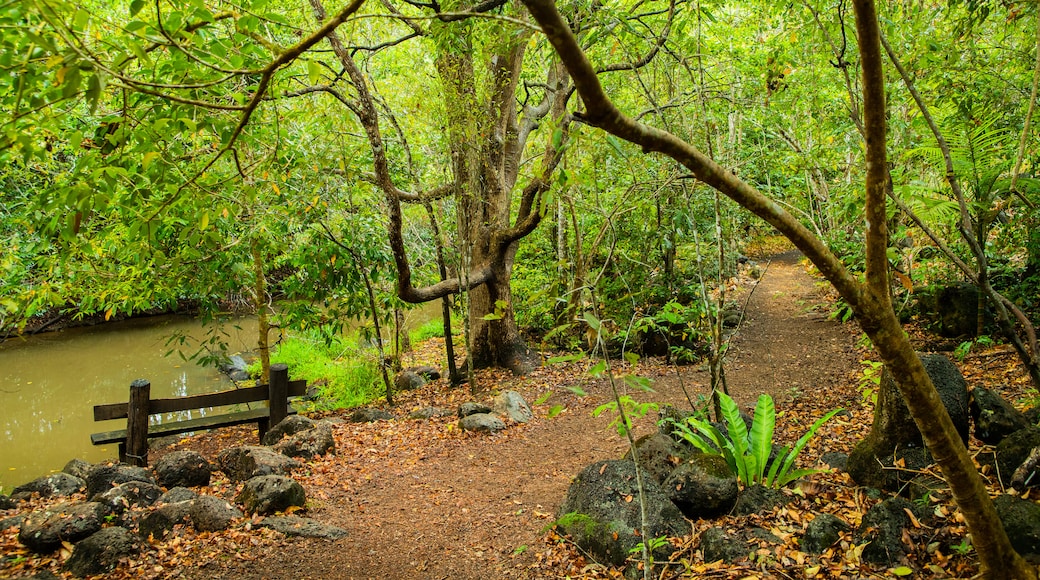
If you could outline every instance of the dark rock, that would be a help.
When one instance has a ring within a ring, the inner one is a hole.
[[[685,516],[691,519],[714,517],[729,512],[737,501],[738,491],[737,478],[730,470],[724,458],[714,454],[697,453],[691,455],[687,462],[680,465],[673,470],[662,486],[665,493],[675,504]]]
[[[451,411],[447,409],[436,407],[428,406],[414,411],[409,414],[409,419],[427,420],[436,417],[443,417],[452,415]]]
[[[1032,407],[1024,411],[1023,414],[1027,421],[1030,426],[1037,426],[1038,423],[1040,423],[1040,406],[1035,406],[1037,407]]]
[[[118,566],[120,559],[137,553],[139,549],[139,543],[136,536],[127,529],[120,527],[108,527],[97,532],[76,544],[70,558],[64,565],[64,569],[78,577],[93,575],[105,574],[113,570]]]
[[[497,432],[506,429],[505,423],[497,416],[486,413],[479,413],[466,416],[459,420],[459,425],[463,430],[476,432],[491,433]]]
[[[849,457],[846,469],[855,482],[860,485],[895,491],[908,477],[885,472],[881,464],[892,465],[894,452],[907,453],[911,449],[923,449],[923,440],[890,373],[886,369],[883,374],[874,415],[874,421],[869,435],[856,445]],[[944,355],[922,354],[920,359],[936,387],[942,401],[963,441],[967,442],[969,425],[967,385],[956,366]]]
[[[0,531],[8,529],[14,527],[20,527],[26,516],[22,514],[11,517],[0,519]]]
[[[634,446],[638,460],[638,464],[652,475],[657,483],[662,485],[674,469],[685,461],[689,454],[673,439],[667,435],[658,432],[646,435],[637,440]],[[625,454],[624,459],[632,460],[632,448]]]
[[[288,416],[268,431],[263,438],[262,445],[269,446],[276,444],[283,438],[304,431],[314,428],[317,423],[313,420],[307,417],[298,414]]]
[[[902,541],[903,532],[912,523],[907,511],[914,512],[915,505],[900,497],[892,497],[874,505],[864,515],[855,535],[855,544],[869,543],[862,552],[862,559],[869,563],[886,566],[896,565],[906,554],[906,547]]]
[[[125,510],[136,507],[148,507],[155,503],[162,494],[162,490],[157,486],[148,482],[132,481],[116,486],[98,495],[95,500],[106,506],[111,513],[122,514]]]
[[[62,472],[79,478],[85,481],[93,465],[85,460],[79,459],[72,459],[63,467]]]
[[[849,456],[847,453],[837,452],[826,452],[821,457],[820,461],[831,468],[843,471],[846,469]]]
[[[679,536],[688,533],[689,529],[679,510],[645,470],[641,470],[647,521],[645,530],[641,521],[639,494],[634,463],[624,460],[608,460],[594,463],[583,469],[571,484],[559,512],[560,516],[559,524],[565,533],[569,534],[580,548],[588,552],[599,561],[619,566],[624,563],[630,551],[643,541],[643,537]],[[665,560],[674,549],[669,544],[654,550],[654,559]]]
[[[308,460],[315,457],[335,452],[335,443],[331,426],[327,423],[319,422],[314,428],[295,433],[278,442],[272,449],[288,457],[297,457]]]
[[[34,552],[45,553],[60,547],[63,541],[74,543],[91,535],[101,529],[103,521],[108,512],[104,505],[96,502],[63,503],[34,511],[25,518],[21,525],[18,537],[20,542]]]
[[[225,500],[213,496],[203,495],[190,502],[189,516],[193,526],[200,531],[219,531],[224,530],[231,526],[233,519],[243,517],[242,512]]]
[[[513,421],[519,423],[526,423],[533,418],[533,414],[528,404],[518,392],[509,390],[501,393],[493,399],[493,411],[508,418]]]
[[[236,502],[243,505],[247,513],[269,514],[282,511],[294,506],[303,507],[306,502],[306,495],[304,489],[298,482],[286,477],[275,475],[268,475],[253,478],[246,482],[242,490],[236,498]]]
[[[155,469],[159,485],[167,488],[178,487],[197,487],[209,485],[211,473],[214,467],[201,454],[189,450],[173,451],[163,456],[156,464]]]
[[[460,419],[470,415],[479,414],[488,414],[492,412],[491,408],[485,405],[474,402],[467,402],[460,405],[457,411],[457,415]]]
[[[839,518],[829,513],[823,513],[816,516],[808,525],[804,535],[800,541],[800,547],[802,551],[811,554],[820,554],[839,540],[841,533],[851,530],[851,526]]]
[[[938,500],[950,500],[952,497],[949,487],[943,479],[928,475],[922,474],[914,477],[909,482],[907,496],[912,500],[924,500],[930,502]]]
[[[139,481],[156,484],[147,468],[132,466],[125,464],[98,464],[91,467],[86,482],[87,497],[92,498],[96,495],[104,492],[117,485],[132,481]]]
[[[217,462],[221,470],[234,482],[245,481],[254,477],[264,475],[286,475],[293,469],[302,467],[301,463],[265,447],[255,446],[241,446],[224,450],[217,456]]]
[[[1029,456],[1033,449],[1040,446],[1040,427],[1031,427],[1011,434],[999,443],[996,447],[996,462],[999,478],[1004,486],[1010,486],[1015,472]],[[1031,478],[1037,484],[1040,479],[1040,475],[1034,474],[1024,474],[1024,480]]]
[[[353,411],[348,419],[349,421],[358,423],[363,422],[372,422],[382,420],[392,420],[394,419],[393,415],[388,412],[381,409],[371,408],[358,408]]]
[[[734,515],[766,514],[775,508],[789,504],[791,499],[780,490],[756,484],[756,485],[747,486],[740,492],[732,511]]]
[[[670,404],[665,404],[659,410],[659,415],[658,428],[659,432],[668,436],[681,443],[683,438],[675,433],[675,423],[685,423],[687,418],[699,416],[695,412],[685,409],[681,409]]]
[[[198,497],[198,494],[194,491],[184,487],[175,487],[170,489],[159,498],[156,502],[158,504],[167,504],[193,500]]]
[[[433,381],[441,378],[441,372],[435,367],[427,365],[412,367],[404,370],[410,371],[424,378],[428,381]]]
[[[260,528],[270,528],[289,536],[293,536],[313,538],[321,538],[331,540],[338,540],[348,536],[348,532],[341,528],[324,524],[311,519],[294,516],[268,516],[254,526]]]
[[[751,546],[746,540],[734,535],[729,535],[719,528],[711,528],[702,533],[700,540],[700,547],[703,561],[709,563],[721,560],[728,563],[732,563],[747,558],[751,551]]]
[[[43,497],[67,497],[84,489],[87,483],[81,478],[61,472],[39,478],[14,488],[13,493],[17,494],[28,493],[36,493]]]
[[[1028,428],[1030,424],[1024,415],[999,395],[981,386],[973,389],[970,405],[970,413],[975,426],[974,433],[979,440],[989,445],[997,445],[1006,437],[1016,431]]]
[[[1021,555],[1027,557],[1040,557],[1040,507],[1035,502],[1006,494],[1003,494],[994,499],[995,508],[1014,549]]]
[[[15,509],[17,506],[17,501],[16,501],[8,496],[0,494],[0,510],[4,510]]]
[[[399,372],[395,379],[395,389],[397,392],[414,390],[420,388],[426,384],[426,379],[418,374],[407,370]]]
[[[163,504],[149,512],[138,520],[138,534],[146,540],[150,537],[160,541],[179,524],[188,524],[189,517],[193,500]]]

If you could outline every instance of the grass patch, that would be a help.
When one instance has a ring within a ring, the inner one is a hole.
[[[444,332],[443,319],[439,317],[428,321],[409,333],[409,337],[412,344],[416,344],[435,337],[443,337]],[[452,334],[457,336],[460,332],[460,326],[461,322],[452,316]]]
[[[306,333],[295,333],[285,339],[271,357],[271,362],[288,364],[290,375],[293,379],[305,379],[310,384],[319,384],[320,397],[316,402],[316,409],[335,409],[355,407],[368,403],[384,395],[384,388],[375,352],[368,352],[357,347],[356,337],[339,337],[328,343],[316,333]]]

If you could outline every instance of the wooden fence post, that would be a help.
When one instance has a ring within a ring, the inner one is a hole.
[[[275,364],[270,366],[269,397],[269,424],[272,428],[286,418],[288,414],[288,369],[287,365],[283,363]]]
[[[131,383],[128,407],[127,434],[125,449],[121,449],[120,460],[137,466],[146,467],[148,463],[148,433],[150,409],[150,381],[143,379],[137,379]]]

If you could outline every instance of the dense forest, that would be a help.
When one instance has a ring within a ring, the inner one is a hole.
[[[1035,575],[1009,545],[977,474],[899,323],[932,319],[952,286],[971,285],[977,309],[965,339],[985,337],[1012,345],[1036,387],[1040,387],[1040,355],[1033,323],[1040,308],[1040,141],[1034,126],[1040,68],[1040,10],[1035,3],[985,0],[796,2],[705,0],[419,2],[410,0],[275,3],[268,0],[110,3],[24,0],[0,5],[0,232],[0,335],[38,329],[56,318],[104,320],[155,311],[191,310],[206,319],[244,310],[260,317],[258,350],[266,368],[274,328],[335,339],[349,320],[372,321],[377,337],[396,327],[400,311],[428,302],[442,301],[446,333],[460,326],[467,356],[449,373],[460,384],[477,368],[502,367],[522,375],[541,364],[540,347],[572,351],[605,344],[606,352],[709,361],[714,387],[723,388],[724,323],[733,306],[728,286],[751,242],[778,231],[794,243],[843,297],[834,317],[858,322],[895,378],[973,533],[982,571],[994,578]]]

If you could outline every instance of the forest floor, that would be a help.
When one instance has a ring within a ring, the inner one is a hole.
[[[593,361],[587,360],[546,366],[523,378],[496,371],[478,373],[476,395],[440,380],[396,397],[393,421],[335,424],[336,454],[308,462],[305,470],[294,475],[308,492],[307,509],[299,514],[348,530],[349,536],[339,541],[288,538],[270,530],[252,528],[250,519],[223,533],[200,533],[185,528],[116,570],[111,577],[157,578],[338,579],[383,578],[619,578],[622,572],[596,564],[551,528],[573,476],[591,462],[622,457],[629,445],[610,424],[617,416],[608,410],[593,417],[593,411],[613,399],[609,382],[586,375]],[[737,280],[729,291],[747,307],[725,361],[728,391],[749,411],[760,393],[773,395],[778,413],[776,441],[790,444],[827,411],[840,407],[848,411],[827,422],[800,457],[801,465],[825,468],[818,460],[827,451],[847,452],[870,429],[872,407],[859,390],[870,351],[861,346],[859,327],[839,324],[828,317],[835,300],[828,287],[812,276],[795,251],[760,259],[760,281]],[[854,526],[874,502],[842,472],[826,470],[791,492],[792,503],[769,514],[691,522],[691,535],[676,540],[678,567],[696,578],[798,577],[839,578],[892,577],[892,572],[862,563],[850,533],[819,557],[799,552],[796,540],[815,513],[831,512]],[[966,529],[953,506],[935,505],[939,523],[914,531],[909,539],[914,546],[906,565],[921,577],[967,577],[977,571],[972,552],[960,545]],[[491,436],[460,432],[455,416],[424,420],[405,419],[411,411],[428,405],[451,409],[468,400],[486,401],[506,388],[517,391],[533,404],[535,419]],[[630,373],[652,379],[653,392],[627,391],[637,401],[689,407],[688,401],[707,394],[710,377],[703,366],[672,366],[659,359],[646,359],[633,366],[615,361],[614,374]],[[786,544],[740,564],[705,563],[700,559],[698,536],[709,527],[737,528],[752,525],[769,529]],[[1000,349],[967,358],[962,367],[970,385],[985,385],[1015,401],[1024,394],[1025,382],[1014,355]],[[185,439],[168,449],[194,449],[213,459],[222,447],[255,443],[255,429],[226,429]],[[49,558],[28,555],[12,568],[0,568],[0,577],[29,575],[46,570],[57,572],[65,553]],[[434,340],[421,344],[411,363],[426,364],[440,359],[443,345]],[[232,498],[237,488],[218,473],[205,493]],[[656,412],[636,421],[635,436],[655,431]],[[13,530],[0,532],[0,552],[17,545]],[[163,450],[153,450],[152,462]]]

